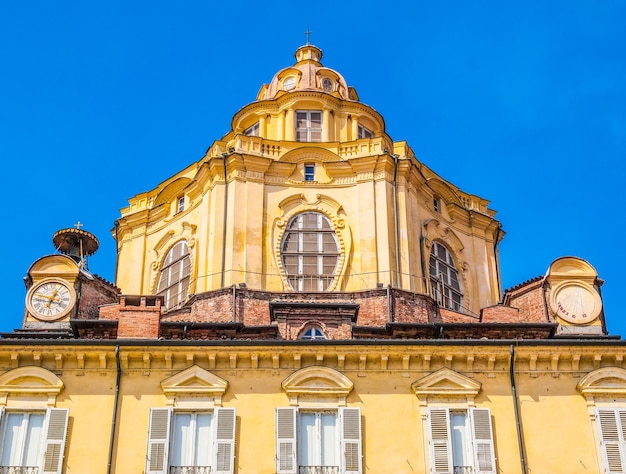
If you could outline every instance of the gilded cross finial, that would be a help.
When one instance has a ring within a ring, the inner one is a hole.
[[[78,229],[80,230],[80,229],[83,225],[79,220],[74,226]]]
[[[305,33],[307,40],[306,38],[306,43],[307,45],[310,44],[310,36],[312,33],[307,24],[307,31],[304,32],[304,35]]]

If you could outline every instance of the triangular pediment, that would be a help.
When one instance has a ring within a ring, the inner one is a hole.
[[[411,385],[416,395],[425,397],[436,396],[444,396],[475,397],[479,392],[481,387],[480,383],[470,378],[448,368],[442,368],[418,380]]]
[[[352,381],[339,372],[328,367],[316,366],[314,367],[308,367],[297,371],[285,379],[282,384],[283,389],[288,395],[293,396],[305,395],[312,396],[332,396],[345,397],[349,394],[353,387]]]
[[[199,395],[208,394],[222,396],[228,387],[228,382],[206,370],[196,365],[193,366],[174,375],[162,381],[161,385],[163,392],[167,395],[173,395],[190,394]]]

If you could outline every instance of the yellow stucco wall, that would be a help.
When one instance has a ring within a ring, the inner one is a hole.
[[[516,423],[509,370],[510,348],[506,345],[403,345],[391,344],[297,346],[265,345],[129,345],[125,342],[120,349],[122,369],[117,420],[111,472],[120,474],[144,472],[149,409],[168,406],[168,399],[160,386],[164,380],[194,365],[226,381],[228,385],[221,399],[221,406],[236,409],[235,474],[275,473],[275,407],[290,407],[290,399],[281,386],[286,378],[301,368],[326,366],[346,376],[353,385],[345,401],[346,406],[361,408],[363,459],[363,473],[429,473],[428,432],[423,409],[434,404],[468,402],[452,396],[448,399],[424,398],[415,394],[412,384],[444,367],[479,384],[480,389],[469,405],[491,410],[498,473],[521,473]],[[598,363],[598,349],[593,347],[551,346],[549,353],[542,347],[517,347],[515,376],[528,473],[599,473],[601,462],[593,417],[588,410],[587,399],[576,387],[581,378],[600,367],[613,367],[622,361],[625,347],[607,344]],[[64,467],[66,474],[106,473],[115,392],[116,366],[115,345],[41,344],[3,346],[0,352],[0,374],[35,363],[58,376],[64,384],[54,403],[57,408],[68,408],[70,417]],[[7,410],[17,405],[27,409],[30,395],[15,392],[3,399]],[[576,366],[572,365],[571,353],[580,355]],[[531,370],[529,363],[535,356],[538,364]],[[558,364],[553,366],[554,354],[561,355]],[[622,399],[617,399],[616,406],[625,406]]]

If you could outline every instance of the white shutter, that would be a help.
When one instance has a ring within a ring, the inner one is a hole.
[[[626,410],[612,409],[597,409],[597,418],[600,441],[604,464],[604,471],[606,474],[623,473],[625,469],[626,465],[624,461],[624,444],[626,432]]]
[[[430,472],[436,474],[453,474],[452,448],[450,437],[450,416],[448,408],[431,408],[429,411],[430,451]]]
[[[62,470],[63,459],[68,420],[69,409],[59,408],[52,408],[47,410],[43,442],[42,474],[60,474]]]
[[[495,474],[496,472],[494,447],[492,431],[491,417],[490,410],[485,408],[474,408],[469,410],[472,429],[472,434],[474,458],[474,466],[477,474]]]
[[[297,474],[296,441],[296,408],[276,408],[276,470],[277,474]]]
[[[343,474],[362,474],[362,454],[361,431],[361,419],[360,408],[340,408],[339,410],[341,433],[341,439],[343,458]]]
[[[146,468],[146,474],[167,474],[168,466],[169,437],[170,433],[170,427],[172,408],[151,408],[150,412],[148,442],[148,448]]]
[[[216,474],[233,474],[234,470],[235,427],[236,419],[234,408],[216,408],[214,411],[215,440],[213,469]]]

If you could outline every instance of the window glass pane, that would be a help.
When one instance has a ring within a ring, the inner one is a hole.
[[[314,413],[301,413],[299,419],[298,446],[299,455],[298,458],[299,459],[298,464],[304,466],[311,466],[320,465],[321,458],[320,460],[318,445],[316,442],[316,418]]]
[[[24,450],[22,466],[36,466],[39,464],[40,456],[40,452],[43,433],[44,417],[45,419],[44,413],[40,414],[32,414],[28,415],[28,426],[26,432],[26,437],[24,445]]]
[[[462,297],[461,287],[457,271],[451,254],[445,246],[435,241],[432,246],[429,264],[431,289],[434,298],[442,305],[448,308],[457,311],[461,309]],[[440,300],[443,295],[443,301]]]
[[[5,416],[4,424],[5,426],[5,436],[3,445],[1,462],[3,466],[17,466],[21,465],[20,460],[21,455],[20,442],[20,434],[24,420],[21,414],[10,413]]]
[[[315,275],[319,274],[318,261],[318,256],[302,256],[302,273],[305,275]]]
[[[170,464],[174,466],[189,466],[192,462],[192,455],[193,451],[192,446],[193,434],[191,431],[191,414],[175,414],[174,421],[173,442],[170,457]]]
[[[210,440],[212,415],[207,413],[196,415],[196,438],[195,445],[196,449],[195,460],[195,466],[210,466],[211,462],[210,456],[211,438]]]
[[[470,434],[467,426],[465,413],[452,413],[450,416],[450,423],[453,458],[453,463],[455,467],[464,466],[472,466],[473,464],[470,449]]]
[[[337,245],[333,234],[329,233],[323,233],[322,236],[323,250],[325,253],[330,252],[328,253],[336,252],[337,248]]]
[[[303,237],[302,242],[303,247],[302,248],[303,251],[309,252],[313,251],[314,252],[318,250],[318,233],[303,233],[302,236]]]
[[[322,113],[320,112],[312,111],[314,112],[310,112],[311,122],[312,127],[320,127],[322,122]]]
[[[322,413],[321,416],[322,444],[322,466],[339,466],[339,455],[338,451],[339,443],[336,422],[336,415],[329,413]]]

